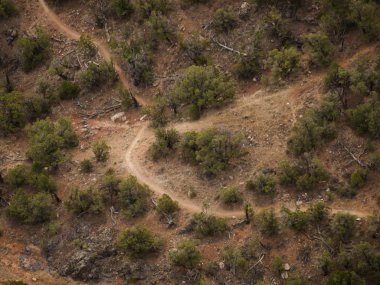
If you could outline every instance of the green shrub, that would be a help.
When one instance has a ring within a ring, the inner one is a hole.
[[[124,88],[120,88],[118,94],[122,104],[124,108],[129,109],[133,107],[136,108],[139,106],[138,102],[129,90]]]
[[[80,188],[75,188],[71,190],[68,200],[65,203],[66,208],[70,211],[77,215],[88,214],[99,214],[102,210],[102,202],[99,193],[94,190],[90,188],[83,190],[78,189]]]
[[[358,276],[354,271],[336,271],[331,274],[330,274],[327,285],[344,285],[348,284],[353,285],[365,285],[366,283],[363,279]]]
[[[135,7],[132,1],[130,0],[112,0],[110,4],[112,14],[119,18],[128,19],[133,13],[135,9]]]
[[[251,180],[247,181],[246,185],[246,189],[254,191],[257,191],[258,193],[271,195],[272,197],[275,193],[276,189],[276,182],[273,175],[267,174],[260,174],[255,180]]]
[[[153,68],[152,70],[153,65],[153,61],[152,54],[149,47],[145,46],[135,47],[130,47],[128,52],[124,51],[124,56],[127,61],[128,71],[133,80],[134,86],[148,86],[152,84],[154,79]]]
[[[344,242],[348,242],[353,236],[355,233],[356,229],[356,225],[355,221],[356,217],[348,213],[344,213],[340,212],[335,215],[332,225],[332,232],[335,238]]]
[[[205,55],[206,48],[208,47],[209,43],[206,39],[200,36],[194,35],[193,37],[187,40],[183,41],[180,42],[180,46],[181,48],[192,61],[194,65],[203,66],[201,65],[206,65],[209,61],[207,57]]]
[[[283,220],[285,225],[294,230],[299,232],[308,230],[309,218],[307,212],[304,212],[297,209],[296,211],[292,211],[284,207],[281,209]]]
[[[171,100],[172,102],[176,102],[177,106],[171,106],[174,111],[182,104],[189,104],[191,107],[191,119],[198,119],[205,110],[214,107],[220,106],[225,104],[233,99],[235,92],[234,83],[226,78],[226,77],[215,69],[211,67],[190,66],[183,72],[183,76],[177,80],[172,91],[169,95],[170,98],[174,98],[177,100]]]
[[[48,226],[48,234],[51,236],[57,235],[60,231],[61,229],[61,225],[59,223],[55,222],[51,222]]]
[[[170,10],[171,4],[170,0],[139,0],[138,2],[138,6],[140,10],[143,17],[148,18],[150,17],[153,12],[162,13],[160,14],[165,14]]]
[[[78,79],[82,86],[88,89],[93,89],[105,86],[112,86],[118,79],[118,75],[114,68],[112,62],[109,63],[105,61],[103,61],[98,64],[91,62],[86,69],[80,72],[78,76]]]
[[[296,276],[291,276],[285,281],[285,285],[305,285],[305,283],[304,278],[300,275],[294,275]]]
[[[196,225],[195,228],[196,233],[201,237],[211,236],[215,236],[220,234],[223,233],[229,229],[229,227],[226,220],[222,218],[219,218],[215,216],[206,214],[207,213],[201,212],[203,213],[194,214],[193,217],[194,220]]]
[[[310,34],[304,36],[304,44],[307,50],[309,50],[311,54],[310,53],[309,64],[312,66],[317,67],[321,67],[329,65],[331,63],[334,51],[334,47],[327,35],[322,32],[318,32],[320,33]]]
[[[267,31],[270,36],[273,37],[277,38],[281,43],[285,43],[286,41],[290,36],[290,32],[288,28],[288,23],[282,16],[279,10],[274,6],[272,6],[271,9],[264,19],[264,22],[267,26]]]
[[[180,140],[180,136],[178,132],[174,129],[160,129],[162,128],[155,130],[155,134],[156,140],[151,146],[149,151],[153,160],[157,160],[163,157],[167,157],[168,155],[174,151]]]
[[[106,173],[102,180],[102,189],[108,192],[111,202],[112,204],[114,196],[116,196],[119,192],[119,187],[122,180],[115,175],[113,169],[109,169]]]
[[[179,206],[178,202],[173,200],[169,195],[165,194],[163,194],[159,199],[157,205],[157,209],[159,213],[166,215],[172,215],[176,212],[179,211]]]
[[[8,18],[17,14],[17,10],[15,5],[12,0],[0,0],[0,20],[2,20]]]
[[[31,172],[28,176],[28,185],[34,189],[40,192],[53,193],[55,193],[57,189],[57,186],[53,178],[46,173],[44,172],[37,173],[35,172]]]
[[[5,93],[0,90],[0,135],[6,135],[14,133],[23,128],[26,124],[27,120],[26,109],[24,103],[25,103],[25,99],[22,93],[14,91],[10,93]]]
[[[236,25],[238,20],[236,15],[233,11],[231,7],[227,7],[229,8],[220,8],[215,11],[212,16],[212,22],[216,30],[220,32],[227,32],[234,28]]]
[[[58,94],[60,99],[63,100],[68,100],[77,98],[80,93],[80,88],[77,84],[67,80],[63,80],[65,81],[62,81],[58,89]]]
[[[347,110],[348,117],[351,125],[354,130],[360,134],[366,134],[368,133],[371,137],[376,138],[380,138],[380,111],[378,106],[372,102],[368,102],[359,105],[355,108]]]
[[[329,69],[324,80],[325,87],[327,90],[332,92],[338,95],[340,101],[343,108],[347,108],[348,103],[348,99],[347,96],[349,92],[350,81],[351,81],[349,72],[347,71],[343,68],[336,64],[332,64]]]
[[[184,239],[179,243],[178,248],[169,252],[169,259],[171,264],[175,266],[183,267],[187,269],[192,269],[197,267],[200,263],[202,257],[200,251],[196,248],[197,244],[196,242],[192,240]]]
[[[228,246],[227,248],[223,249],[222,253],[223,259],[228,269],[234,273],[235,274],[242,274],[246,272],[248,264],[248,261],[241,250],[232,246]]]
[[[123,231],[120,235],[118,239],[117,245],[121,250],[126,252],[131,258],[141,258],[147,255],[147,254],[156,252],[160,250],[162,246],[162,240],[154,235],[147,229],[139,227],[133,227]]]
[[[155,12],[153,12],[149,18],[147,23],[148,27],[150,30],[150,34],[149,36],[151,41],[156,41],[157,43],[161,42],[165,40],[169,41],[173,37],[174,33],[170,28],[169,24],[169,20],[164,16]]]
[[[316,203],[310,206],[307,211],[308,217],[310,221],[310,222],[319,224],[320,223],[327,220],[328,218],[330,209],[322,202],[316,202]]]
[[[93,165],[91,161],[87,159],[85,159],[80,162],[80,164],[81,172],[86,173],[91,173],[93,170]]]
[[[97,141],[92,143],[92,150],[94,154],[97,161],[100,162],[105,162],[109,159],[110,155],[110,147],[103,141]]]
[[[85,35],[81,35],[79,40],[78,45],[80,49],[84,54],[93,57],[91,56],[95,56],[97,51],[95,46],[90,37],[91,36]]]
[[[238,62],[233,68],[234,73],[238,76],[238,78],[245,80],[251,80],[256,77],[258,77],[261,73],[261,68],[262,70],[260,59],[261,61],[262,54],[262,50],[255,45],[255,46],[250,49],[248,51],[246,56],[240,56]]]
[[[14,187],[20,187],[26,185],[27,185],[28,181],[29,170],[26,165],[20,164],[12,168],[8,173],[8,179],[10,184]]]
[[[324,276],[326,276],[332,271],[334,263],[333,262],[331,254],[328,252],[324,252],[323,254],[317,257],[318,266],[322,269]]]
[[[367,40],[374,40],[378,39],[379,25],[377,18],[376,11],[379,5],[372,1],[366,1],[362,0],[360,1],[352,1],[353,7],[353,19],[355,23],[362,33]]]
[[[239,204],[243,202],[243,198],[241,193],[239,189],[236,187],[230,187],[228,188],[222,189],[219,195],[221,200],[224,204]]]
[[[273,208],[269,209],[265,209],[261,211],[258,215],[258,219],[257,221],[261,232],[264,234],[271,236],[276,234],[279,230],[279,224],[278,219],[276,216]]]
[[[23,190],[18,190],[15,194],[11,199],[10,203],[6,210],[7,215],[11,218],[23,223],[28,224],[33,224],[42,223],[50,220],[53,215],[53,211],[52,200],[49,194],[43,193],[39,193],[32,195],[27,193]]]
[[[272,77],[276,80],[280,79],[284,79],[290,75],[297,67],[299,64],[300,58],[300,54],[295,47],[287,47],[289,48],[284,48],[280,50],[276,49],[270,51],[268,57],[267,62],[271,67]]]
[[[36,37],[22,37],[17,41],[17,45],[20,51],[21,55],[21,63],[22,67],[25,72],[30,72],[35,68],[42,62],[46,60],[49,54],[50,42],[49,36],[41,29],[37,29]]]
[[[241,147],[241,137],[238,135],[234,135],[227,132],[218,131],[214,129],[208,129],[199,133],[191,132],[185,133],[181,145],[182,157],[188,162],[199,165],[204,176],[214,176],[230,167],[230,161],[241,156],[242,152]]]
[[[78,139],[72,127],[70,119],[64,118],[60,118],[57,123],[54,123],[48,119],[38,121],[28,128],[28,136],[30,140],[30,145],[27,151],[27,155],[33,162],[34,169],[40,169],[47,167],[55,168],[64,161],[63,149],[73,147],[78,144]]]
[[[133,176],[129,176],[126,180],[121,181],[118,187],[118,202],[125,208],[123,211],[126,217],[129,218],[140,216],[147,212],[149,203],[148,199],[150,192],[149,188],[145,185],[138,183],[137,178]]]
[[[156,99],[150,106],[146,107],[143,109],[143,113],[147,115],[147,117],[151,122],[151,126],[154,128],[160,128],[164,127],[167,123],[168,122],[167,118],[165,114],[165,104],[162,99]]]
[[[350,185],[355,188],[360,188],[364,187],[367,181],[368,171],[367,169],[362,168],[358,168],[353,172],[351,173],[350,180]]]
[[[284,262],[282,258],[278,256],[275,256],[273,259],[271,266],[271,271],[278,277],[280,277],[282,272],[284,271]]]

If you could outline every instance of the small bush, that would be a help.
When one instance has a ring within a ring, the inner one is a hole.
[[[271,271],[278,277],[280,277],[282,272],[284,271],[284,262],[282,258],[278,256],[275,256],[273,259],[271,266]]]
[[[86,55],[91,56],[91,57],[96,55],[96,47],[89,36],[87,35],[81,35],[79,41],[78,45],[81,51]]]
[[[118,200],[125,209],[123,210],[124,214],[127,218],[131,218],[135,217],[140,216],[147,212],[149,203],[148,200],[150,192],[149,188],[145,185],[138,183],[137,178],[133,176],[129,176],[126,180],[121,181],[118,187]]]
[[[22,37],[17,41],[17,45],[20,51],[21,55],[21,61],[22,67],[25,72],[30,72],[41,63],[46,60],[49,54],[50,40],[48,35],[42,30],[38,29],[36,33],[36,37],[30,38],[32,37]]]
[[[216,30],[220,32],[227,32],[234,28],[236,25],[238,20],[236,14],[232,11],[231,7],[226,8],[220,8],[215,11],[212,16],[212,22]]]
[[[25,166],[27,165],[20,164],[11,169],[8,173],[8,179],[10,184],[15,187],[20,187],[28,184],[28,177],[29,169]]]
[[[154,103],[149,106],[144,108],[143,112],[147,115],[147,117],[151,122],[151,126],[154,128],[161,128],[165,126],[167,124],[168,120],[165,114],[165,103],[160,99],[156,99]]]
[[[90,188],[83,190],[78,189],[80,188],[74,188],[71,192],[69,197],[65,204],[66,208],[70,211],[77,215],[85,214],[99,214],[102,210],[102,205],[101,198],[99,193]]]
[[[290,36],[290,32],[288,28],[288,24],[286,20],[282,17],[281,13],[277,8],[273,6],[266,17],[264,19],[265,24],[267,24],[267,31],[270,36],[278,39],[281,43],[285,43]]]
[[[243,202],[242,194],[241,194],[240,190],[236,187],[231,187],[221,190],[220,197],[221,201],[225,204],[229,204],[227,205],[234,204],[239,204]]]
[[[133,13],[135,9],[135,7],[132,1],[130,0],[114,0],[110,1],[110,7],[113,15],[117,17],[117,18],[128,19]]]
[[[275,49],[270,51],[268,56],[267,63],[271,66],[272,76],[275,80],[284,79],[290,75],[299,64],[300,54],[295,47],[288,47],[281,50]]]
[[[94,154],[97,161],[100,162],[105,162],[109,159],[110,155],[110,147],[103,141],[97,141],[92,143],[92,150]]]
[[[278,219],[276,216],[273,208],[269,209],[266,209],[261,211],[258,215],[258,224],[262,233],[263,233],[270,236],[277,234],[277,233],[279,229],[279,224]]]
[[[276,189],[276,182],[273,176],[274,175],[266,174],[260,174],[256,179],[252,181],[252,180],[247,181],[246,185],[246,189],[254,191],[257,191],[258,193],[271,195],[272,197],[275,193]]]
[[[91,161],[87,159],[83,160],[80,163],[81,172],[86,173],[91,173],[93,170],[93,165]]]
[[[148,18],[150,17],[153,12],[164,14],[166,14],[170,9],[171,5],[170,0],[139,0],[138,2],[138,6],[140,10],[143,17]]]
[[[228,230],[230,228],[229,227],[226,220],[222,218],[219,218],[215,216],[206,214],[206,213],[201,212],[203,213],[194,214],[193,218],[196,224],[195,229],[196,233],[201,237],[211,236],[215,236],[220,234]]]
[[[309,34],[304,37],[305,46],[311,53],[309,61],[309,64],[314,67],[320,67],[329,65],[331,63],[334,50],[334,47],[327,35],[324,33],[317,33],[315,34]]]
[[[139,105],[137,101],[130,91],[128,89],[120,88],[119,91],[119,98],[124,108],[129,109],[133,107],[133,108],[137,108]]]
[[[330,274],[327,285],[343,285],[347,284],[358,285],[364,285],[367,283],[353,271],[336,271],[331,274]]]
[[[52,200],[49,194],[43,193],[38,193],[34,195],[28,194],[23,190],[18,190],[12,198],[9,205],[6,210],[7,215],[11,218],[23,223],[28,224],[36,224],[45,222],[50,220],[53,215],[53,211]]]
[[[380,111],[378,106],[372,102],[367,102],[359,105],[355,108],[347,110],[348,117],[351,125],[354,130],[360,134],[368,134],[374,138],[380,138]]]
[[[294,230],[299,232],[304,231],[306,231],[308,227],[309,219],[307,212],[305,212],[298,210],[292,212],[292,211],[286,208],[282,208],[281,212],[282,212],[284,223],[285,225]]]
[[[187,269],[191,269],[196,268],[199,264],[201,260],[202,257],[200,251],[196,248],[197,244],[195,241],[186,239],[181,241],[176,249],[169,252],[169,259],[171,264],[177,266],[183,267]]]
[[[25,105],[25,99],[22,93],[14,91],[10,93],[5,93],[0,90],[0,135],[6,135],[14,133],[21,129],[25,126],[27,122],[27,118]]]
[[[236,248],[232,246],[228,246],[227,248],[223,249],[222,254],[225,263],[228,269],[234,273],[235,274],[241,274],[246,272],[248,264],[248,260],[245,258],[244,254],[241,249]]]
[[[0,20],[8,18],[17,14],[17,10],[15,5],[12,0],[0,0]]]
[[[350,178],[350,183],[351,187],[357,188],[361,188],[365,186],[366,182],[367,182],[368,170],[363,168],[359,168],[352,172]]]
[[[308,217],[310,221],[310,222],[319,224],[320,223],[328,219],[330,209],[322,202],[318,202],[312,205],[311,205],[307,211]]]
[[[356,217],[350,214],[346,213],[342,213],[340,212],[335,215],[332,225],[332,232],[335,238],[344,242],[348,242],[353,236],[355,233],[356,229],[356,225],[355,221]]]
[[[166,215],[173,215],[175,212],[179,211],[179,207],[178,202],[173,200],[169,195],[165,194],[163,194],[159,199],[157,205],[157,209],[159,213]]]
[[[31,172],[28,176],[28,185],[37,191],[41,192],[50,193],[55,193],[57,189],[57,186],[53,178],[50,176],[45,172],[41,172],[37,173],[35,172]]]
[[[167,157],[171,152],[172,154],[178,144],[180,139],[179,132],[174,129],[157,129],[155,132],[156,141],[153,143],[149,150],[152,158],[155,161],[163,157]]]
[[[160,239],[156,237],[147,229],[139,227],[133,227],[126,230],[121,233],[118,239],[117,245],[121,250],[126,252],[131,258],[141,258],[147,255],[147,254],[156,252],[161,249],[163,243]]]
[[[58,89],[58,94],[60,99],[63,100],[68,100],[77,98],[80,93],[80,88],[77,84],[67,80],[63,80],[65,81],[62,81]]]
[[[88,65],[87,69],[80,72],[78,76],[78,79],[82,86],[88,89],[93,89],[105,86],[112,86],[118,79],[118,75],[114,68],[113,64],[105,61],[100,62],[102,63],[97,64],[92,62]]]
[[[207,40],[200,36],[193,36],[192,38],[184,41],[180,42],[180,45],[182,49],[192,61],[193,63],[194,64],[199,66],[206,65],[209,61],[205,54],[206,49],[209,43]]]
[[[261,73],[262,69],[260,59],[261,61],[262,54],[262,50],[256,46],[252,47],[254,48],[249,49],[247,56],[240,56],[239,61],[233,68],[234,73],[241,79],[244,80],[251,80],[256,77],[258,77]]]

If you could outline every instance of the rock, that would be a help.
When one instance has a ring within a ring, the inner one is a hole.
[[[219,269],[223,270],[225,267],[225,266],[224,262],[219,262],[218,266],[219,264]]]
[[[121,121],[124,116],[125,116],[125,112],[120,112],[112,116],[111,117],[111,121],[114,122]],[[126,118],[125,119],[126,121]]]
[[[303,202],[299,200],[296,201],[296,206],[299,207],[303,204]]]
[[[36,282],[37,280],[36,276],[35,278],[34,276],[32,279],[33,282]]]
[[[290,265],[287,263],[284,264],[284,269],[287,271],[291,270],[290,269]]]
[[[248,15],[251,9],[251,5],[247,2],[243,2],[240,8],[239,13],[239,17],[242,18],[246,18]]]
[[[281,278],[284,279],[288,279],[288,273],[289,272],[285,271],[281,273]]]

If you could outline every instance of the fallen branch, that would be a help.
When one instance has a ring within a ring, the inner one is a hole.
[[[356,162],[361,166],[365,168],[367,167],[367,164],[364,163],[349,150],[344,144],[340,143],[341,145],[344,149],[352,158],[352,159]]]
[[[255,268],[258,264],[262,262],[262,261],[265,256],[265,254],[262,254],[257,262],[246,271],[246,273],[247,273]]]
[[[247,53],[241,52],[230,47],[229,47],[226,45],[219,42],[213,38],[212,41],[221,47],[231,52],[233,52],[243,56],[247,56]]]
[[[108,44],[111,40],[111,37],[109,32],[107,23],[105,23],[105,26],[106,38]]]
[[[92,119],[101,114],[103,114],[111,112],[122,107],[122,104],[119,104],[112,106],[96,112],[92,114],[88,115],[88,117]]]

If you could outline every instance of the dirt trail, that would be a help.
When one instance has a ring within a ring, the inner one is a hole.
[[[136,159],[137,149],[143,142],[153,136],[153,132],[148,127],[148,123],[143,123],[140,128],[134,139],[128,147],[125,157],[126,165],[130,174],[136,176],[139,181],[146,184],[151,190],[160,195],[167,193],[171,195],[174,199],[178,201],[182,208],[191,213],[202,211],[202,205],[190,199],[171,192],[159,185],[155,179],[154,175],[144,168],[140,160]],[[57,29],[71,39],[75,40],[79,40],[80,34],[73,30],[67,25],[61,21],[59,17],[50,9],[44,0],[39,0],[40,5],[51,22],[55,25]],[[122,69],[114,60],[106,45],[100,40],[92,37],[94,44],[98,47],[99,51],[103,58],[109,61],[113,61],[116,70],[123,85],[128,88],[129,84],[128,80]],[[204,128],[212,125],[216,116],[211,116],[207,118],[196,122],[190,122],[182,123],[172,126],[180,131],[184,131],[199,128]],[[235,217],[239,218],[243,216],[243,210],[228,210],[220,208],[218,205],[211,205],[208,212],[221,217]],[[359,217],[364,217],[372,214],[365,211],[359,211],[347,209],[334,209],[331,210],[334,213],[342,211],[351,213]],[[255,95],[263,91],[258,91],[254,94],[251,94],[246,97],[238,99],[241,104],[253,103],[256,100],[261,100],[261,98],[255,98]],[[294,125],[296,118],[296,109],[292,107],[291,111]],[[281,203],[271,205],[278,213],[281,208]],[[136,97],[141,105],[146,105],[146,102],[140,97]],[[373,48],[366,48],[358,51],[358,54],[367,51],[373,50]],[[293,88],[289,88],[286,92],[292,92],[298,87],[296,86]],[[268,207],[261,207],[255,206],[255,211]],[[296,205],[288,207],[294,210]],[[277,96],[276,93],[271,96]]]

